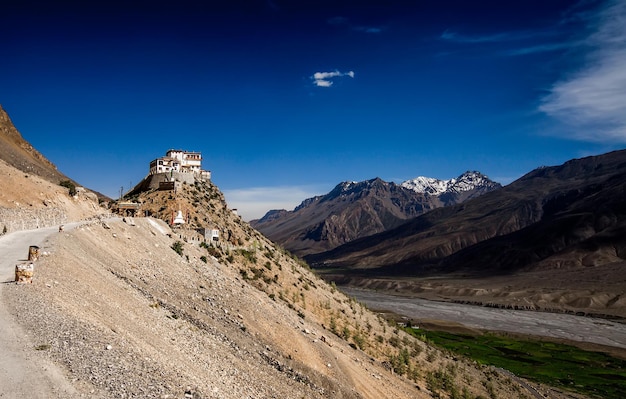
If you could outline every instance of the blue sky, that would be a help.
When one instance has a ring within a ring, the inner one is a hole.
[[[469,170],[478,170],[505,185],[534,168],[626,147],[626,1],[324,1],[246,1],[204,2],[196,1],[83,2],[8,1],[0,14],[0,102],[22,135],[66,174],[84,185],[114,198],[147,175],[149,162],[172,148],[203,152],[203,167],[212,171],[213,180],[225,194],[229,204],[249,220],[275,208],[292,209],[305,198],[329,192],[340,181],[375,178],[399,182],[422,175],[446,180]]]

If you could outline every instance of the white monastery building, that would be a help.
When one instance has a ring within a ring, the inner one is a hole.
[[[202,177],[210,179],[210,171],[202,170],[202,156],[200,152],[193,152],[171,149],[166,152],[166,156],[158,158],[150,162],[150,175],[154,174],[174,172],[199,174]]]

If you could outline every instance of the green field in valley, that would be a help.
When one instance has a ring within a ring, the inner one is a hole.
[[[626,399],[626,360],[615,358],[604,353],[587,351],[565,344],[535,340],[523,340],[495,334],[473,335],[458,335],[445,332],[418,330],[407,328],[408,332],[454,353],[475,360],[480,363],[500,367],[527,379],[570,390],[594,397],[609,399]]]

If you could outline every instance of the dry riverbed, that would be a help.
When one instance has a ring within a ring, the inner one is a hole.
[[[416,322],[425,321],[432,323],[457,323],[469,328],[481,330],[498,331],[564,340],[578,343],[599,345],[611,348],[616,348],[618,352],[626,353],[626,325],[610,320],[559,313],[555,313],[501,309],[446,302],[442,302],[402,296],[396,296],[376,291],[353,288],[343,286],[340,290],[353,297],[373,310],[392,313],[406,317]]]

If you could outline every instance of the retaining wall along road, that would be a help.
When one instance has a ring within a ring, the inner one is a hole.
[[[0,234],[4,231],[5,226],[7,232],[11,232],[21,230],[29,230],[38,228],[49,227],[67,223],[67,214],[64,209],[53,207],[48,207],[40,209],[18,208],[6,208],[0,207]]]

